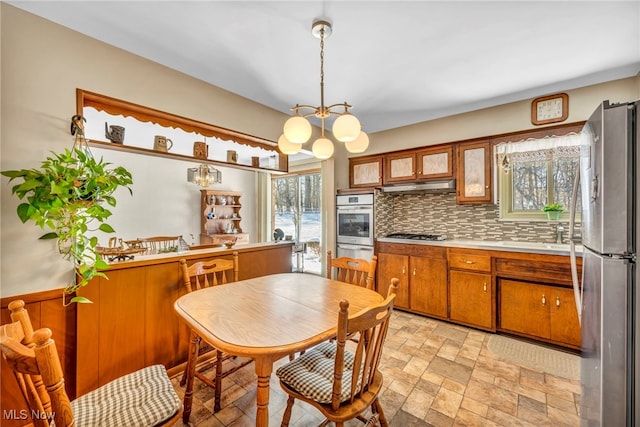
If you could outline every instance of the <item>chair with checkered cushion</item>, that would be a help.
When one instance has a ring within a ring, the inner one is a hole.
[[[341,427],[345,421],[357,418],[368,426],[374,426],[378,421],[382,427],[388,425],[378,398],[383,382],[382,375],[378,368],[399,281],[395,277],[391,282],[385,301],[351,316],[349,314],[349,302],[344,300],[339,303],[337,334],[336,341],[323,343],[307,351],[299,357],[278,369],[275,374],[279,377],[281,387],[289,396],[281,425],[285,427],[289,425],[293,405],[296,399],[306,402],[317,408],[327,419],[323,425],[330,421]],[[357,343],[350,342],[348,336],[357,336]],[[347,342],[355,350],[346,350]],[[368,408],[372,408],[370,415],[366,412]]]
[[[98,426],[161,426],[174,424],[179,418],[182,412],[182,406],[163,365],[150,366],[114,380],[97,389],[70,402],[64,387],[64,379],[60,359],[50,329],[44,328],[34,331],[23,301],[18,299],[9,304],[12,322],[4,325],[0,326],[0,349],[4,358],[12,370],[27,404],[33,425],[37,427],[47,427],[54,424],[58,427],[69,426],[81,427]]]
[[[377,256],[373,256],[371,262],[361,259],[346,257],[332,258],[332,251],[327,251],[327,268],[326,277],[332,279],[352,284],[370,289],[375,291],[375,273],[377,262]]]
[[[251,358],[223,369],[224,361],[235,357],[217,350],[202,340],[198,335],[191,332],[190,351],[196,351],[198,355],[198,365],[194,372],[194,376],[214,390],[214,413],[221,409],[221,399],[222,379],[252,362]],[[232,259],[216,259],[198,262],[188,266],[185,259],[181,259],[180,263],[184,285],[188,293],[212,286],[221,285],[238,280],[239,275],[238,258],[238,252],[233,251]],[[189,380],[187,374],[189,367],[187,363],[180,383],[183,387]],[[215,372],[212,380],[205,372],[215,367]],[[186,389],[191,390],[192,386]]]

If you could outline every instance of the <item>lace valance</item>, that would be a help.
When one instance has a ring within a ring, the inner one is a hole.
[[[514,162],[535,162],[566,158],[577,158],[580,153],[580,147],[581,135],[576,133],[571,133],[560,136],[550,136],[538,139],[531,139],[501,143],[495,146],[494,152],[499,163],[505,171],[509,171],[510,165]]]

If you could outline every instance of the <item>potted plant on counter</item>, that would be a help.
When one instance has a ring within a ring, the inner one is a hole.
[[[88,237],[87,232],[98,230],[107,233],[114,233],[113,228],[105,221],[113,214],[106,206],[117,206],[113,193],[118,187],[126,187],[132,195],[131,184],[133,183],[131,174],[124,167],[112,167],[110,163],[94,159],[84,138],[82,116],[72,116],[71,132],[76,138],[72,150],[67,149],[62,153],[53,153],[43,161],[40,168],[3,171],[0,173],[9,178],[10,182],[14,180],[23,180],[13,187],[11,192],[24,202],[18,205],[17,214],[22,222],[32,221],[41,228],[51,229],[39,239],[57,239],[58,250],[63,257],[73,262],[76,275],[71,283],[66,286],[64,292],[64,305],[68,296],[73,294],[81,287],[86,285],[93,277],[107,277],[101,270],[108,269],[108,264],[102,260],[96,249],[98,237]],[[91,302],[84,297],[73,296],[69,302]]]
[[[563,207],[561,204],[557,203],[552,203],[554,204],[546,204],[542,209],[542,211],[546,213],[549,220],[558,220],[563,211]]]

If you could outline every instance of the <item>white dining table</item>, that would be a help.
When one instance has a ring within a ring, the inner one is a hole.
[[[351,313],[355,313],[373,304],[382,302],[384,298],[376,292],[361,287],[315,275],[295,273],[284,273],[255,278],[207,288],[184,295],[173,304],[177,313],[198,336],[217,349],[229,354],[254,359],[257,378],[257,403],[256,426],[268,427],[269,384],[274,362],[282,358],[334,337],[336,333],[339,304],[340,300],[349,300]],[[197,341],[192,339],[190,343],[187,384],[185,391],[183,421],[188,422],[191,411],[193,392],[193,380],[197,351],[193,351]]]

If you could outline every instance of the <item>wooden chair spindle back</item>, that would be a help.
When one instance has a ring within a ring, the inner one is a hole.
[[[327,272],[326,277],[330,279],[334,279],[332,270],[336,269],[335,280],[344,282],[374,290],[375,286],[375,273],[377,262],[377,256],[373,256],[370,263],[365,260],[348,257],[332,258],[332,251],[327,251]]]
[[[55,420],[56,426],[73,426],[74,420],[69,398],[65,391],[63,373],[58,353],[51,335],[51,330],[46,328],[40,329],[34,332],[23,301],[18,300],[10,302],[9,307],[13,323],[0,326],[0,348],[3,356],[14,373],[21,391],[30,410],[33,423],[36,427],[49,427],[50,421]]]
[[[147,250],[143,254],[154,254],[170,252],[177,252],[180,242],[181,236],[153,236],[155,237],[143,238],[139,238],[135,241]]]
[[[188,267],[185,259],[181,259],[180,262],[184,283],[188,292],[190,292],[213,286],[224,284],[238,280],[239,275],[238,262],[238,252],[233,252],[231,260],[227,259],[215,259],[208,261],[197,262]]]
[[[344,300],[340,302],[336,343],[336,354],[334,368],[334,377],[331,407],[336,412],[341,404],[341,397],[344,362],[345,344],[350,337],[354,336],[358,338],[354,356],[354,362],[351,380],[350,403],[353,403],[357,396],[365,393],[376,378],[384,343],[388,329],[390,317],[392,312],[399,280],[394,278],[391,282],[385,301],[361,312],[355,317],[349,318],[349,302]]]

